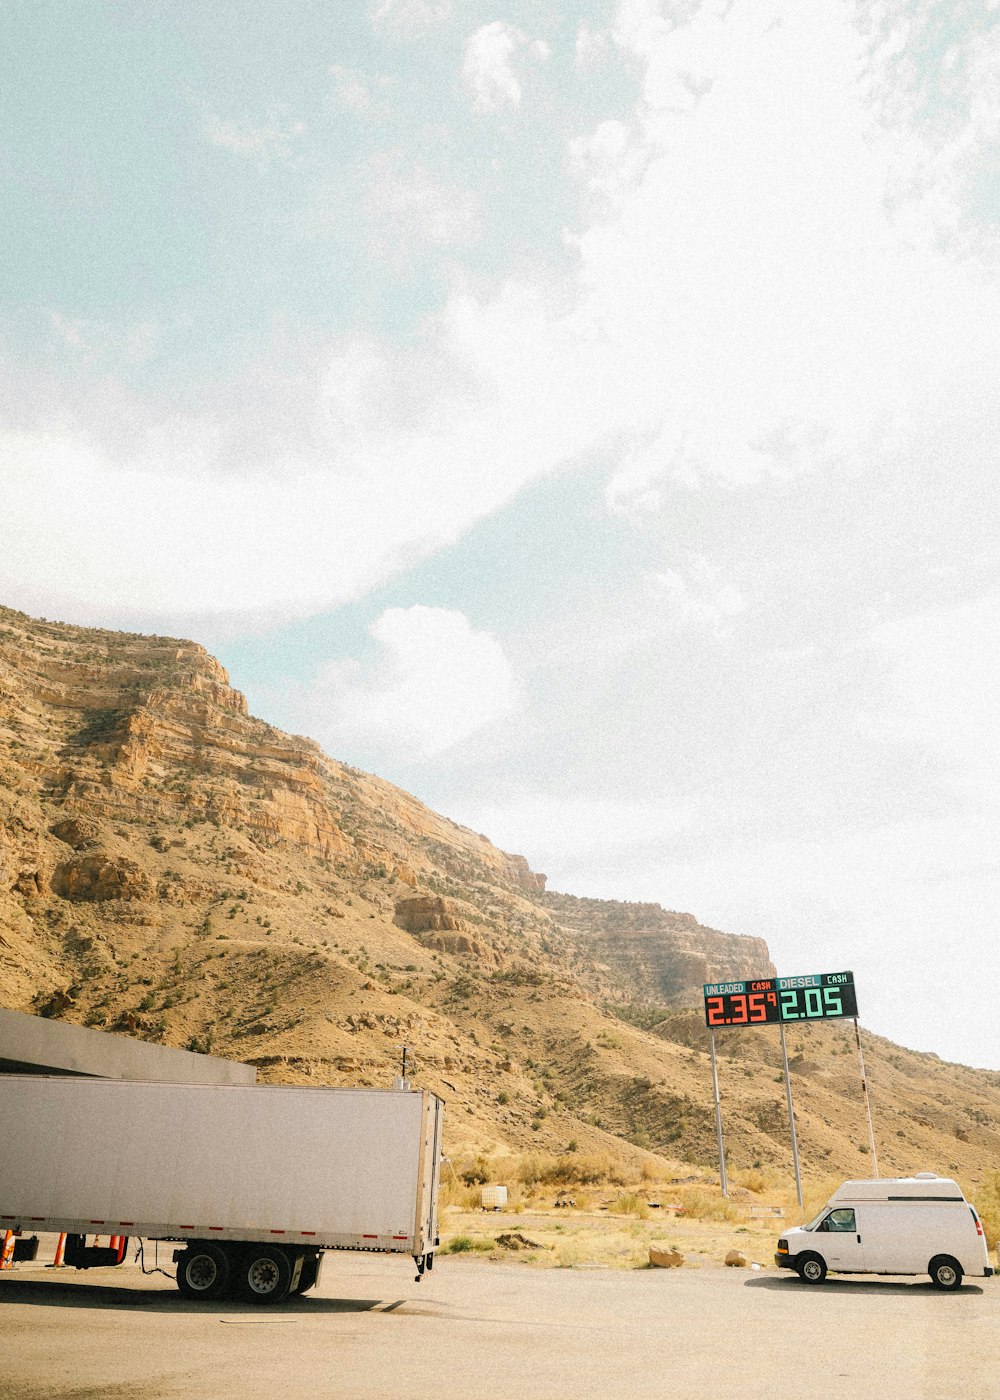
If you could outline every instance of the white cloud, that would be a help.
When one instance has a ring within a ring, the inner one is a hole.
[[[957,789],[996,802],[1000,772],[1000,597],[991,596],[944,611],[883,625],[873,635],[872,644],[890,665],[891,699],[880,717],[881,730],[896,739],[922,746],[944,763]]]
[[[815,11],[789,0],[743,0],[698,8],[689,41],[667,28],[656,5],[622,5],[615,33],[648,75],[643,105],[633,121],[602,123],[576,146],[581,178],[612,182],[614,162],[641,158],[612,211],[578,236],[575,276],[550,281],[513,277],[491,292],[457,276],[445,306],[403,350],[365,336],[341,336],[289,369],[286,345],[234,388],[220,385],[207,408],[167,413],[103,382],[93,405],[52,401],[34,416],[42,427],[0,427],[0,582],[9,601],[75,596],[81,607],[127,614],[298,613],[334,606],[445,544],[538,477],[598,453],[619,466],[608,504],[637,518],[663,512],[676,487],[719,482],[735,488],[820,470],[863,476],[889,456],[906,463],[913,492],[945,449],[931,439],[920,404],[977,405],[1000,354],[1000,293],[994,280],[938,251],[902,244],[885,212],[885,168],[873,158],[855,34],[838,8]],[[385,216],[434,247],[456,246],[475,232],[473,205],[416,166],[385,181]],[[478,30],[485,65],[472,71],[498,102],[521,92],[512,57],[531,53],[523,34],[499,23]],[[257,160],[270,149],[259,133],[221,128],[215,133]],[[987,460],[971,438],[960,447],[963,461]],[[676,87],[681,80],[697,100],[677,110]],[[13,384],[2,397],[17,405],[24,397]],[[983,425],[983,441],[995,436],[995,414]]]
[[[365,73],[336,64],[330,67],[329,71],[332,78],[336,99],[341,106],[360,115],[369,115],[373,109],[373,102],[371,90],[371,81]]]
[[[594,30],[584,21],[578,28],[574,50],[574,61],[576,69],[583,73],[591,73],[601,67],[608,54],[608,37],[603,32]]]
[[[328,663],[319,671],[304,706],[313,728],[336,751],[373,747],[399,761],[434,758],[512,713],[520,703],[516,678],[500,644],[488,633],[475,630],[461,611],[421,606],[386,609],[369,630],[380,651],[370,667],[351,660]]]
[[[480,229],[480,213],[475,197],[464,189],[441,185],[419,162],[403,173],[395,169],[391,161],[377,163],[369,197],[369,206],[378,215],[382,241],[386,240],[386,227],[392,225],[395,235],[395,257],[404,257],[413,239],[436,246],[455,246],[469,243],[477,237]]]
[[[297,165],[301,158],[296,148],[307,131],[306,124],[282,109],[272,109],[263,121],[247,118],[226,120],[211,112],[205,113],[202,124],[203,133],[212,145],[254,161],[261,172],[265,172],[274,164],[289,166]]]
[[[720,569],[702,556],[694,556],[686,573],[676,570],[665,570],[651,575],[650,580],[654,595],[664,608],[669,623],[679,627],[692,626],[720,639],[727,635],[729,621],[746,610],[746,602],[739,590],[724,581]]]
[[[545,61],[549,56],[548,46],[542,41],[531,41],[519,28],[501,21],[494,21],[481,27],[467,39],[462,70],[463,81],[473,100],[473,109],[478,112],[489,113],[520,107],[523,93],[522,82],[514,70],[512,59],[519,50],[525,50],[537,61]]]
[[[452,802],[448,808],[463,825],[485,833],[503,849],[524,853],[534,869],[560,871],[560,880],[567,868],[588,862],[596,855],[613,861],[621,851],[662,847],[684,830],[690,817],[684,810],[668,805],[612,798],[598,791],[575,796],[521,790],[479,806]]]
[[[606,120],[584,136],[571,139],[568,148],[570,173],[590,191],[609,199],[621,198],[633,190],[649,159],[649,145],[638,140],[626,124],[618,120]]]
[[[409,36],[419,34],[450,19],[453,11],[452,0],[377,0],[372,10],[372,23],[375,28]]]

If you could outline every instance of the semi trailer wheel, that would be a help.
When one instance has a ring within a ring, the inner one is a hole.
[[[176,1282],[179,1290],[185,1298],[211,1300],[221,1297],[228,1285],[231,1271],[229,1257],[225,1250],[213,1244],[192,1243],[181,1255],[177,1264]]]
[[[258,1305],[274,1304],[284,1300],[288,1295],[291,1283],[292,1267],[287,1255],[281,1248],[264,1245],[253,1245],[247,1248],[240,1265],[239,1276],[239,1292],[243,1299]]]

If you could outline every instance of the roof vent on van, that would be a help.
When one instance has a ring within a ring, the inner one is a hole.
[[[934,1180],[939,1179],[936,1173],[930,1172],[920,1172],[915,1174],[914,1179],[919,1180]]]

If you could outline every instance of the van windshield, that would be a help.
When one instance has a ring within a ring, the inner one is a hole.
[[[823,1219],[827,1213],[829,1206],[824,1206],[817,1216],[807,1224],[802,1227],[805,1231],[814,1231],[819,1224]]]

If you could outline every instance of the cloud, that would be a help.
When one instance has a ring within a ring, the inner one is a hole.
[[[374,28],[407,37],[417,35],[450,19],[453,11],[452,0],[377,0],[372,9],[372,23]]]
[[[605,61],[609,50],[608,36],[604,32],[594,30],[585,22],[578,27],[574,49],[574,65],[580,73],[591,73],[600,68]]]
[[[515,712],[520,701],[516,677],[499,643],[488,633],[474,629],[464,613],[419,605],[385,610],[369,630],[380,654],[369,666],[352,660],[327,663],[318,673],[304,707],[312,717],[312,729],[337,751],[374,749],[399,761],[425,760],[437,756]]]
[[[636,859],[638,852],[664,846],[686,828],[690,814],[676,806],[613,798],[602,792],[589,792],[576,796],[523,790],[514,791],[498,800],[474,805],[458,796],[448,805],[457,820],[474,830],[485,832],[501,848],[525,854],[533,868],[559,873],[558,878],[565,885],[569,871],[588,865],[597,856],[613,865],[627,850]]]
[[[569,243],[571,270],[484,283],[450,265],[444,302],[403,346],[372,334],[342,334],[305,347],[280,339],[242,376],[209,384],[200,405],[184,407],[130,392],[109,374],[64,388],[10,376],[2,386],[6,417],[0,424],[0,585],[11,602],[75,596],[79,607],[123,616],[292,615],[333,607],[453,540],[532,481],[583,461],[605,460],[612,474],[607,504],[641,529],[667,517],[676,494],[719,485],[734,492],[823,472],[858,481],[899,463],[914,494],[943,468],[985,470],[982,444],[996,435],[996,409],[957,446],[937,441],[926,405],[979,405],[1000,353],[1000,290],[976,264],[903,239],[886,208],[887,165],[875,149],[858,37],[836,6],[817,12],[787,0],[702,5],[671,30],[654,3],[621,5],[613,39],[640,67],[643,97],[635,111],[577,134],[566,155],[583,190],[603,185],[614,197]],[[451,250],[475,240],[477,208],[418,161],[389,166],[376,200],[403,242]],[[497,22],[471,36],[469,83],[484,103],[521,100],[515,61],[532,53],[522,32]],[[271,139],[294,150],[294,123],[285,113],[263,126],[216,124],[215,137],[251,160],[272,160]],[[87,333],[57,307],[69,338]]]
[[[694,627],[721,639],[727,635],[729,621],[745,611],[746,603],[741,593],[723,580],[721,570],[701,555],[692,558],[687,574],[671,569],[652,574],[649,581],[655,596],[661,599],[669,624],[679,627]]]
[[[377,219],[379,245],[385,245],[397,261],[406,261],[407,251],[414,241],[440,247],[463,245],[474,241],[480,233],[481,217],[476,198],[467,190],[443,185],[418,161],[407,171],[399,171],[392,160],[384,159],[377,163],[367,203]]]
[[[359,71],[335,63],[329,70],[333,82],[334,94],[339,105],[358,115],[369,115],[373,110],[373,102],[371,90],[371,81],[367,75]]]
[[[296,166],[301,158],[296,148],[308,131],[306,124],[283,109],[272,109],[262,122],[248,118],[226,120],[211,112],[205,113],[202,123],[203,134],[213,146],[254,161],[261,172],[265,172],[273,165]]]
[[[549,57],[549,47],[542,41],[531,41],[520,29],[501,21],[494,21],[481,27],[467,40],[462,69],[463,81],[473,100],[473,109],[478,112],[491,113],[520,107],[523,93],[522,84],[513,67],[512,58],[517,51],[526,49],[535,60],[543,61]]]
[[[879,730],[897,741],[919,745],[939,760],[957,790],[997,803],[997,776],[1000,772],[1000,730],[996,721],[1000,706],[1000,596],[992,595],[943,611],[885,624],[873,632],[871,644],[889,666],[890,700],[879,717]]]

